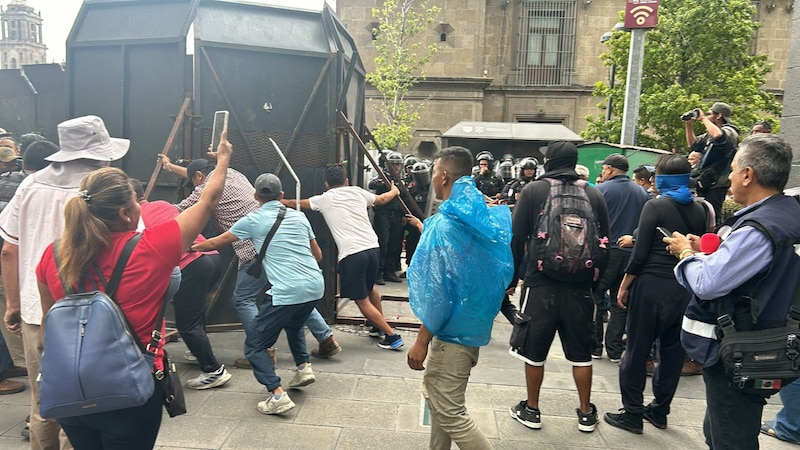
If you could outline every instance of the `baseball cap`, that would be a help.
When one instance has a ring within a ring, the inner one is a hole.
[[[612,153],[606,157],[602,164],[604,165],[608,165],[617,169],[627,172],[629,168],[629,164],[626,157],[618,153]]]
[[[271,173],[265,173],[256,178],[254,185],[255,189],[258,196],[264,198],[277,197],[282,191],[282,184],[279,178],[275,175]]]
[[[8,147],[0,147],[0,162],[7,163],[12,161],[18,158],[18,156],[14,150]]]
[[[100,117],[89,115],[68,120],[58,125],[58,131],[60,150],[45,159],[54,162],[65,162],[80,159],[88,159],[98,161],[114,161],[123,157],[128,151],[130,144],[130,140],[110,137],[103,121]]]
[[[13,132],[9,132],[2,128],[0,128],[0,138],[3,138],[13,136]]]
[[[213,166],[208,160],[200,158],[194,160],[186,167],[187,173],[187,178],[182,182],[182,187],[193,187],[191,181],[195,173],[202,170]]]
[[[717,102],[712,105],[710,109],[715,113],[722,115],[726,123],[730,121],[730,118],[732,114],[732,110],[731,106],[725,103],[721,102]]]

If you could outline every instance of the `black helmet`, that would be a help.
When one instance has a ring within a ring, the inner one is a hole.
[[[410,154],[406,156],[405,157],[403,163],[406,168],[412,167],[418,162],[417,158],[414,155]]]
[[[491,163],[494,159],[492,153],[486,150],[483,151],[479,152],[476,157],[477,162],[478,161],[487,160]]]
[[[531,157],[524,159],[522,163],[520,164],[520,168],[523,170],[529,170],[531,169],[536,170],[538,167],[538,162],[535,158]]]
[[[502,160],[507,160],[512,162],[514,161],[514,157],[513,155],[509,153],[505,153],[502,157]]]
[[[403,159],[402,155],[398,152],[394,151],[387,153],[386,159],[388,163],[397,164],[401,164],[403,163]]]
[[[430,168],[428,164],[424,162],[419,162],[413,165],[411,172],[413,177],[416,184],[422,187],[429,185],[431,180],[431,175]]]
[[[512,173],[513,163],[503,160],[499,165],[497,170],[497,174],[504,179],[509,179],[512,177]]]

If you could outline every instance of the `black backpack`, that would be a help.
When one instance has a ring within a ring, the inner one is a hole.
[[[583,180],[577,180],[573,183],[549,178],[542,178],[550,184],[550,191],[539,218],[532,240],[534,256],[539,271],[556,280],[573,282],[592,281],[597,266],[603,258],[603,251],[600,246],[598,221],[586,191],[587,182]]]

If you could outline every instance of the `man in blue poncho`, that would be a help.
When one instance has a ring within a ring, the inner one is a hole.
[[[415,370],[424,370],[423,391],[431,410],[431,429],[430,448],[434,450],[450,449],[452,440],[462,449],[492,449],[490,443],[468,414],[465,407],[465,393],[471,369],[477,364],[480,347],[488,344],[494,319],[498,312],[506,289],[513,275],[513,260],[510,249],[511,233],[511,217],[507,206],[489,207],[470,176],[473,156],[464,147],[449,147],[436,154],[431,184],[437,197],[444,200],[437,214],[428,219],[408,273],[409,298],[412,309],[422,323],[418,337],[407,356],[409,366]],[[427,369],[422,365],[427,355]]]

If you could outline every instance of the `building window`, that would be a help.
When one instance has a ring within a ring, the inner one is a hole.
[[[38,43],[38,39],[37,30],[36,24],[30,24],[30,41],[36,43]]]
[[[574,67],[574,58],[576,11],[576,0],[555,1],[551,0],[521,0],[520,7],[517,52],[516,84],[524,86],[558,86],[571,84]]]

